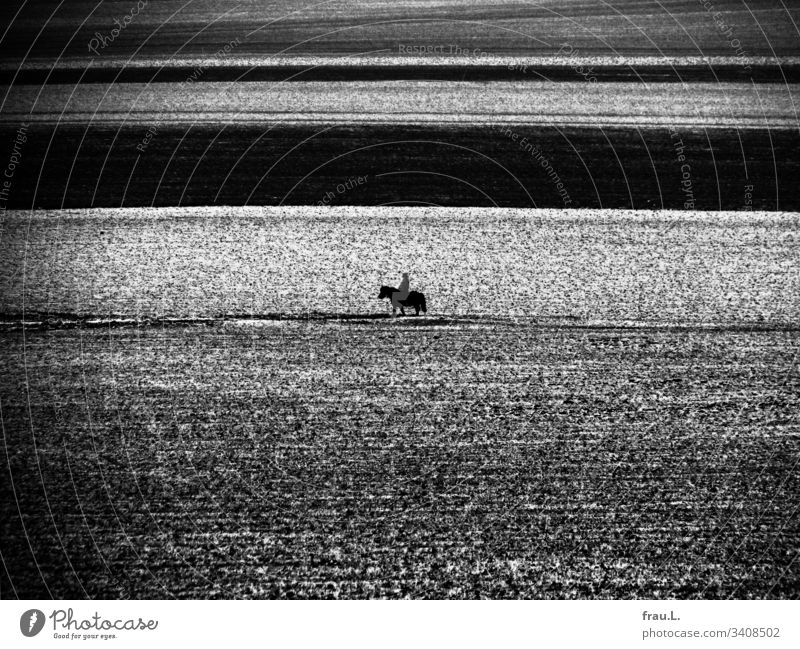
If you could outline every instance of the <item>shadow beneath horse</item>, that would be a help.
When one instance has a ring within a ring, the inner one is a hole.
[[[421,313],[427,313],[427,308],[425,296],[421,292],[415,291],[411,291],[405,299],[399,301],[401,315],[405,315],[404,307],[414,308],[417,316]],[[392,302],[392,295],[396,292],[400,292],[396,288],[388,286],[382,286],[377,299],[388,299]],[[396,306],[392,303],[393,309],[392,313],[396,316]]]

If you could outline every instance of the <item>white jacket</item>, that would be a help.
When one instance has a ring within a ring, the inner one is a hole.
[[[399,287],[398,292],[394,295],[400,299],[406,299],[410,292],[410,281],[408,273],[403,273],[402,280]]]

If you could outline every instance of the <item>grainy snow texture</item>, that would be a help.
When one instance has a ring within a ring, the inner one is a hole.
[[[411,272],[412,288],[428,295],[431,314],[576,318],[582,322],[609,323],[796,324],[800,315],[800,226],[798,214],[774,213],[649,212],[403,208],[179,208],[20,213],[6,215],[0,231],[0,310],[21,315],[24,307],[31,319],[53,313],[146,318],[320,313],[369,314],[387,312],[389,305],[376,299],[382,284],[397,285],[402,271]]]

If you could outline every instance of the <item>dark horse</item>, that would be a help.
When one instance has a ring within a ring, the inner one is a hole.
[[[415,309],[415,315],[419,315],[420,311],[426,314],[427,310],[425,295],[416,291],[411,291],[406,299],[399,301],[401,314],[405,315],[403,307],[411,307]],[[382,286],[378,298],[381,299],[388,298],[391,303],[393,293],[398,292],[398,289],[388,286]],[[397,312],[393,304],[393,315]]]

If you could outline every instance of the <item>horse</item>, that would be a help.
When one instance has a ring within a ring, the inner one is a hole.
[[[419,315],[421,310],[425,314],[427,310],[425,295],[417,291],[411,291],[408,295],[406,299],[399,301],[401,314],[405,315],[404,307],[410,307],[415,309],[415,315]],[[378,299],[388,298],[391,302],[393,293],[398,292],[398,289],[388,286],[381,286]],[[393,305],[393,315],[396,315],[396,309]]]

